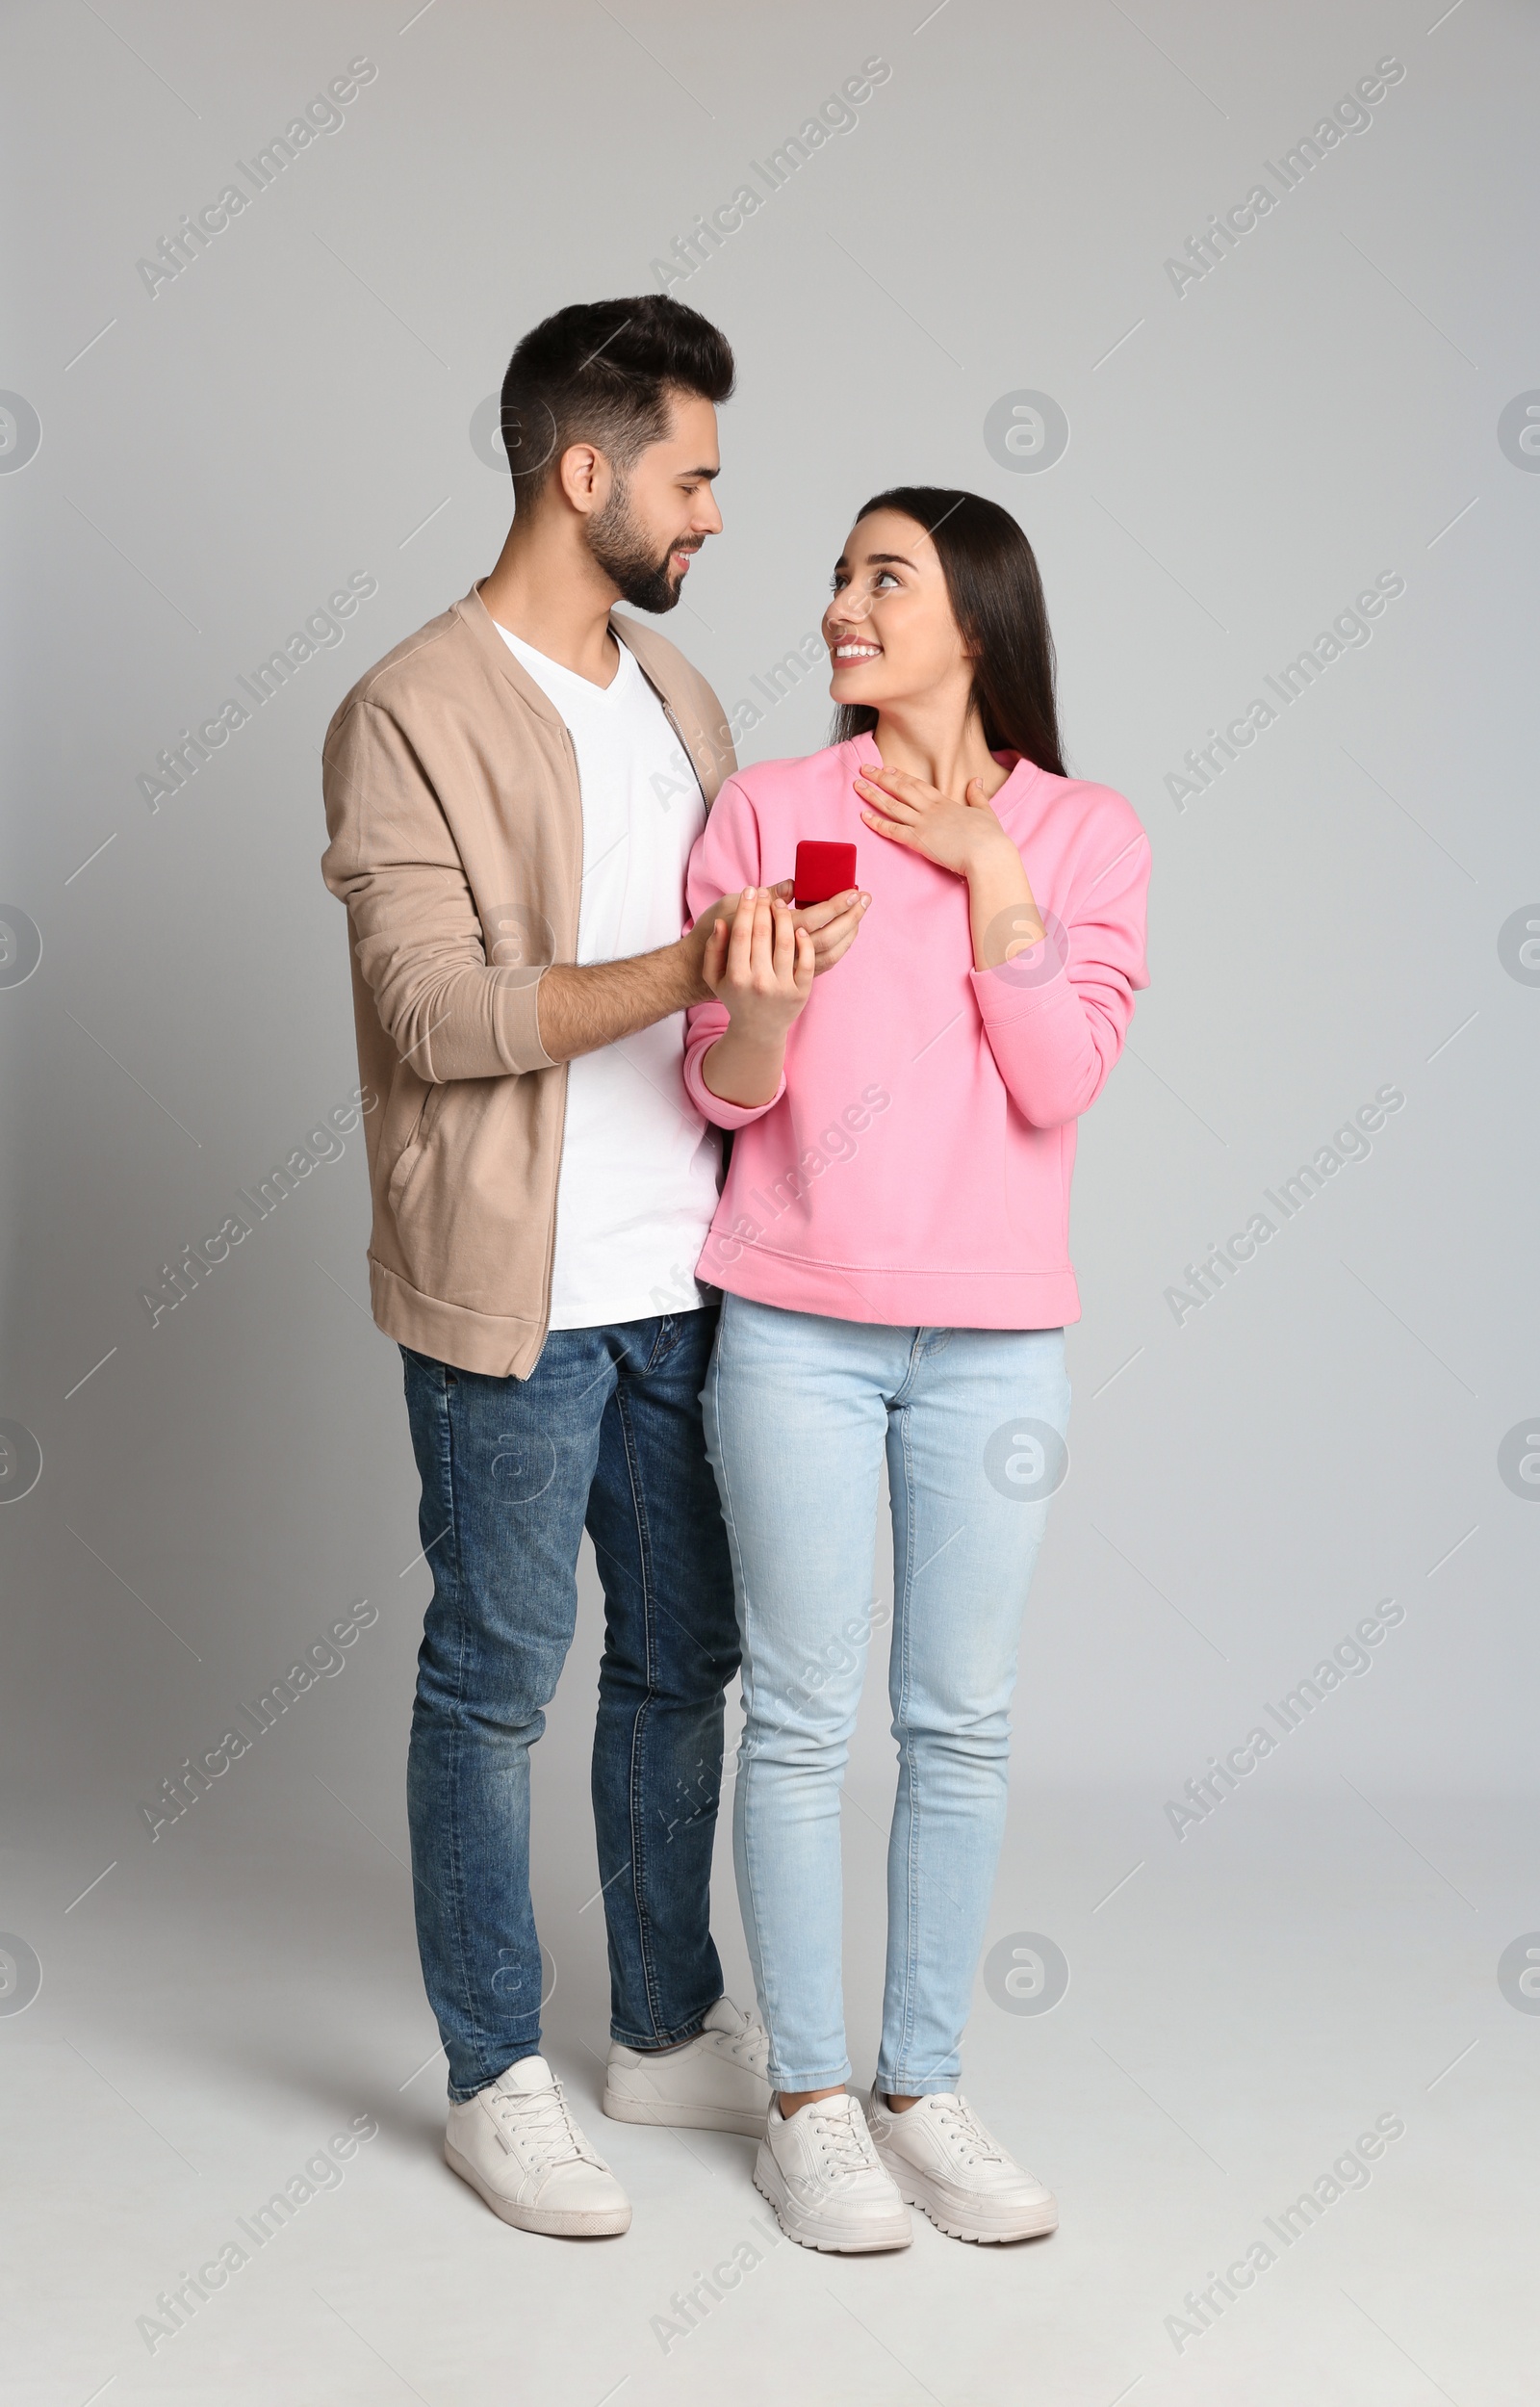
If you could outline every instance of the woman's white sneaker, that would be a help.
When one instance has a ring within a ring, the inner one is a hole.
[[[870,2130],[876,2152],[908,2204],[919,2207],[945,2235],[973,2242],[1004,2242],[1040,2236],[1058,2227],[1056,2198],[995,2141],[959,2094],[941,2093],[922,2098],[914,2106],[896,2113],[889,2110],[874,2086],[870,2106]]]
[[[562,2085],[543,2058],[534,2055],[516,2061],[494,2083],[464,2102],[449,2102],[445,2159],[500,2218],[521,2229],[553,2236],[593,2237],[624,2233],[630,2223],[630,2203],[606,2162],[589,2143],[568,2107]]]
[[[605,2115],[632,2123],[725,2131],[752,2137],[763,2135],[772,2091],[768,2074],[768,2036],[760,2024],[723,1997],[709,2010],[701,2031],[685,2044],[664,2052],[633,2050],[616,2042],[610,2046],[603,2103]]]
[[[787,2118],[772,2104],[755,2167],[754,2182],[770,2203],[785,2235],[805,2246],[830,2252],[856,2253],[907,2246],[911,2240],[911,2219],[898,2188],[878,2159],[859,2102],[846,2092],[808,2104]]]

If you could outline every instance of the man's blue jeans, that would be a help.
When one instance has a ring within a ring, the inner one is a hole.
[[[721,1771],[725,1690],[740,1660],[731,1569],[715,1483],[706,1459],[699,1404],[718,1315],[715,1307],[608,1327],[552,1332],[528,1379],[473,1374],[402,1348],[407,1410],[423,1490],[419,1529],[435,1586],[424,1622],[408,1761],[408,1799],[417,1927],[424,1981],[448,2056],[449,2096],[464,2101],[539,2046],[542,1975],[528,1882],[529,1761],[575,1630],[578,1543],[585,1525],[593,1539],[606,1605],[591,1785],[607,1930],[614,2038],[649,2050],[693,2035],[724,1987],[709,1926],[709,1881]]]

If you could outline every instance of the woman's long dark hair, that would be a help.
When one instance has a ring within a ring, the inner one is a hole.
[[[955,621],[975,660],[972,695],[989,750],[1016,752],[1053,775],[1065,776],[1057,714],[1055,653],[1039,569],[1029,540],[1011,513],[990,500],[958,489],[914,486],[891,488],[869,499],[858,513],[858,522],[881,508],[903,513],[926,528],[937,547]],[[836,710],[833,740],[837,743],[876,728],[878,712],[870,706],[844,705]]]

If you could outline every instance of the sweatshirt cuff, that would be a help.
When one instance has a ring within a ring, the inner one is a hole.
[[[733,1130],[751,1124],[763,1116],[781,1100],[785,1092],[785,1074],[784,1066],[775,1094],[762,1104],[751,1106],[738,1105],[718,1097],[706,1084],[703,1074],[704,1058],[719,1039],[720,1031],[690,1048],[686,1053],[684,1072],[686,1090],[697,1108],[709,1123],[725,1130]]]
[[[531,976],[521,969],[504,970],[498,978],[494,991],[494,1013],[498,1046],[510,1071],[521,1074],[556,1066],[540,1040],[538,1013],[538,987],[545,971],[543,967]]]

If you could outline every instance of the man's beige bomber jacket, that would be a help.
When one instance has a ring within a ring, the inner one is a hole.
[[[576,755],[561,715],[511,654],[475,589],[395,648],[355,685],[330,723],[322,755],[328,841],[321,866],[327,888],[348,908],[358,1060],[364,1092],[381,1100],[364,1119],[372,1204],[370,1273],[372,1314],[381,1331],[414,1350],[474,1372],[527,1377],[546,1337],[568,1070],[542,1048],[535,999],[544,966],[575,961],[582,859],[582,817]],[[653,630],[617,615],[610,622],[659,697],[709,805],[735,764],[721,704],[678,650]]]

